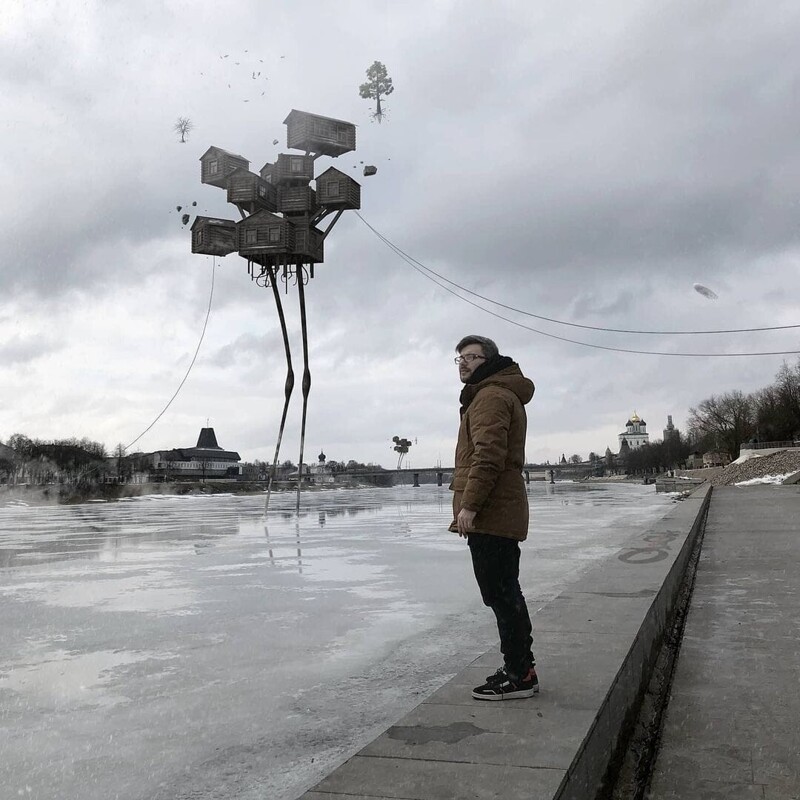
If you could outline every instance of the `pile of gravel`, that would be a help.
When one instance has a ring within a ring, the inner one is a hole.
[[[753,457],[743,462],[730,465],[708,481],[714,486],[731,485],[742,481],[774,475],[782,475],[800,470],[800,448],[786,450],[759,457]]]

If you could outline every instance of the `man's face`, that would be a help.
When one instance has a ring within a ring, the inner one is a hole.
[[[485,358],[481,345],[477,344],[468,344],[458,353],[462,360],[458,365],[460,381],[466,384],[477,368],[485,362]]]

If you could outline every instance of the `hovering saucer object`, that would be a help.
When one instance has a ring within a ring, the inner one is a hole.
[[[694,290],[708,299],[713,300],[718,299],[718,295],[713,291],[707,287],[703,285],[698,283],[694,283],[693,286]]]

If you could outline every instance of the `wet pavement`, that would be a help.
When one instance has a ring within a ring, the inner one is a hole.
[[[695,584],[675,673],[649,795],[650,800],[677,800],[689,797],[704,800],[800,800],[800,573],[800,488],[796,486],[754,486],[750,487],[714,487]]]
[[[327,491],[305,494],[300,519],[293,515],[294,496],[275,495],[266,527],[261,497],[152,497],[117,503],[45,508],[0,508],[0,797],[143,800],[154,798],[295,798],[492,645],[497,635],[489,613],[480,603],[464,541],[444,530],[450,518],[450,494],[445,488],[406,488]],[[523,546],[522,583],[532,612],[672,506],[672,497],[654,494],[653,486],[550,484],[530,484],[532,538]]]

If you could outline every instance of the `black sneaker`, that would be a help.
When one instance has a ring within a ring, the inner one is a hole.
[[[505,666],[498,669],[491,675],[486,677],[485,681],[486,685],[492,685],[490,686],[498,685],[506,681],[508,677],[508,675]]]
[[[475,688],[472,692],[473,698],[483,700],[500,700],[528,698],[539,692],[539,683],[535,668],[531,668],[525,677],[517,681],[510,679],[505,670],[498,670],[485,684]],[[498,674],[503,671],[502,677]]]

